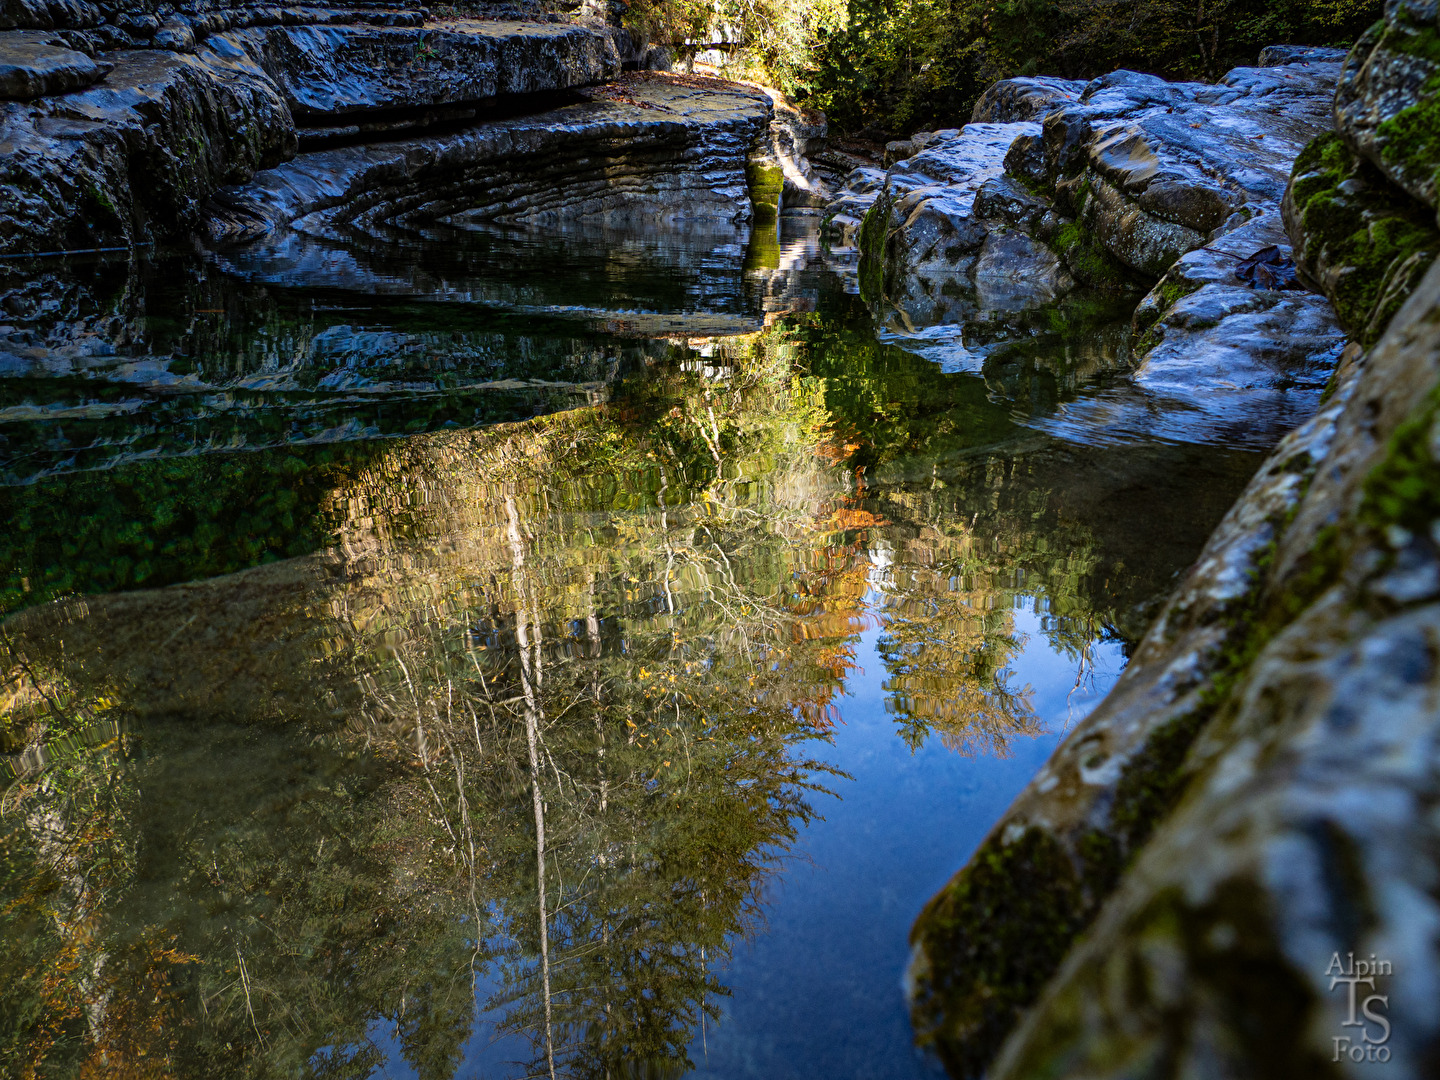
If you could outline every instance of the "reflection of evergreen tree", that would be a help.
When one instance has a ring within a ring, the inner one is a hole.
[[[889,676],[887,708],[896,715],[902,739],[915,750],[934,732],[952,749],[973,753],[1006,753],[1009,740],[1017,735],[1037,735],[1041,728],[1029,702],[1028,688],[1014,688],[1008,662],[1023,643],[1014,636],[1009,609],[988,610],[986,593],[966,594],[950,589],[948,578],[906,567],[888,582],[885,629],[878,646]]]
[[[952,375],[865,336],[848,315],[826,312],[696,356],[681,348],[618,388],[613,403],[500,428],[424,435],[337,463],[332,491],[314,473],[294,522],[338,536],[328,554],[176,590],[34,608],[6,622],[4,737],[34,759],[0,802],[5,878],[0,884],[0,1068],[145,1074],[362,1076],[395,1052],[423,1077],[448,1077],[487,1023],[525,1044],[524,1072],[585,1077],[674,1074],[714,1017],[727,950],[761,918],[764,888],[828,786],[844,793],[805,748],[829,733],[860,629],[879,623],[891,708],[912,746],[933,734],[959,750],[996,752],[1037,726],[1014,671],[1016,597],[1040,603],[1051,643],[1083,653],[1129,595],[1156,589],[1068,477],[1083,471],[1062,455],[1046,460],[977,379]],[[295,649],[265,669],[264,700],[237,699],[223,686],[171,692],[190,670],[212,671],[209,641],[235,641],[234,612],[294,631]]]

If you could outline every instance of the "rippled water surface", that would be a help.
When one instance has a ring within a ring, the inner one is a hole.
[[[1167,441],[1059,440],[1036,422],[1124,373],[1127,305],[1087,297],[1036,311],[994,311],[961,295],[964,331],[935,335],[901,312],[874,313],[804,228],[789,222],[778,246],[736,234],[495,233],[457,229],[389,238],[288,238],[267,247],[10,271],[0,364],[0,593],[5,777],[0,806],[0,1073],[207,1076],[918,1077],[939,1071],[914,1043],[901,990],[909,925],[1072,726],[1113,684],[1153,610],[1258,463],[1254,453]]]

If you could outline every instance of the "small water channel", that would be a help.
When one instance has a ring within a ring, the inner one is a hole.
[[[469,229],[320,240],[297,234],[264,247],[12,270],[0,396],[0,580],[4,761],[0,766],[0,1064],[59,1077],[144,1064],[177,1076],[919,1077],[940,1068],[914,1047],[901,988],[910,923],[1073,726],[1110,688],[1153,611],[1258,464],[1255,451],[1174,441],[1056,438],[1038,421],[1123,375],[1127,308],[1092,296],[1029,312],[950,298],[971,316],[942,339],[894,314],[877,319],[804,223],[786,221],[778,247],[735,234],[506,233]]]

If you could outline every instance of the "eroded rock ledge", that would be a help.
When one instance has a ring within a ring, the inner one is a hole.
[[[388,27],[367,22],[331,23],[322,10],[311,23],[246,26],[189,38],[172,48],[122,49],[92,57],[61,47],[69,37],[36,31],[0,33],[0,81],[17,100],[0,101],[0,253],[133,245],[182,235],[199,224],[202,209],[213,192],[294,157],[303,129],[333,137],[432,124],[483,120],[496,112],[536,111],[531,98],[610,81],[623,65],[609,28],[577,22],[446,22]]]
[[[1168,82],[1125,70],[1083,83],[1047,78],[1007,79],[987,91],[964,130],[927,134],[922,148],[886,171],[858,169],[831,207],[831,235],[859,245],[865,294],[914,330],[951,320],[956,296],[974,293],[982,305],[1008,309],[1046,303],[1077,288],[1150,292],[1136,307],[1130,378],[1068,405],[1042,425],[1064,436],[1078,432],[1120,440],[1160,438],[1266,447],[1313,412],[1347,336],[1324,297],[1308,291],[1253,287],[1233,274],[1239,261],[1270,244],[1289,250],[1280,209],[1293,163],[1308,141],[1328,130],[1342,54],[1332,50],[1271,48],[1256,67],[1235,69],[1215,85]]]
[[[323,235],[342,227],[413,226],[432,221],[530,223],[584,219],[597,222],[749,222],[752,213],[746,170],[752,149],[770,127],[771,103],[767,95],[740,85],[641,72],[586,100],[530,116],[478,125],[447,135],[313,152],[258,175],[251,183],[221,190],[211,207],[206,226],[213,240],[234,239],[263,234],[283,225]]]
[[[1440,165],[1440,149],[1420,138],[1398,153],[1397,134],[1435,108],[1440,81],[1414,75],[1438,19],[1434,3],[1398,2],[1345,60],[1334,102],[1334,132],[1319,133],[1296,158],[1285,199],[1285,223],[1302,272],[1328,296],[1352,337],[1318,412],[1280,442],[1140,644],[1114,691],[1064,742],[971,859],[916,920],[909,984],[916,1029],[957,1076],[1077,1078],[1228,1076],[1432,1075],[1440,1058],[1439,817],[1440,769],[1440,267],[1434,266],[1434,192],[1416,179]],[[1347,1028],[1348,997],[1332,992],[1332,957],[1352,954],[1392,965],[1374,989],[1384,1021]],[[1198,250],[1167,269],[1160,287],[1195,281]],[[1152,293],[1145,303],[1173,312],[1220,280],[1170,300]]]

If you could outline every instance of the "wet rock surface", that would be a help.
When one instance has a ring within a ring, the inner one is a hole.
[[[1152,631],[1146,646],[1166,648],[1169,668],[1209,678],[1211,715],[1171,784],[1185,793],[1000,1058],[991,1075],[1122,1076],[1140,1060],[1223,1062],[1232,1075],[1269,1075],[1272,1066],[1304,1067],[1309,1075],[1362,1075],[1379,1061],[1403,1075],[1427,1075],[1434,1066],[1440,1002],[1430,990],[1436,969],[1435,820],[1440,700],[1434,656],[1440,635],[1440,560],[1433,536],[1435,458],[1425,442],[1435,423],[1440,272],[1432,271],[1365,359],[1348,370],[1333,404],[1278,448],[1260,479],[1278,491],[1279,473],[1299,451],[1320,463],[1306,491],[1291,472],[1292,508],[1273,530],[1272,554],[1259,559],[1248,625],[1216,624],[1245,661],[1206,665],[1164,621]],[[1352,1027],[1344,981],[1352,955],[1378,964],[1359,988],[1371,1011]],[[1214,597],[1233,592],[1203,558],[1190,579]],[[1108,766],[1119,725],[1103,722],[1092,771]],[[1254,487],[1235,512],[1260,511],[1267,494]],[[1249,1024],[1247,1006],[1271,1019],[1262,1035]]]
[[[1347,340],[1344,329],[1324,297],[1301,289],[1256,288],[1237,279],[1236,268],[1251,252],[1287,242],[1275,219],[1264,216],[1177,260],[1159,284],[1135,308],[1128,377],[1069,404],[1040,424],[1058,434],[1129,441],[1158,437],[1267,449],[1315,411]]]
[[[124,245],[146,241],[194,226],[205,200],[219,185],[245,177],[294,153],[296,142],[289,111],[274,85],[255,64],[240,59],[217,67],[195,56],[154,50],[113,54],[115,66],[102,83],[80,91],[27,103],[0,102],[0,181],[5,185],[0,210],[0,250],[6,253]]]
[[[1364,35],[1346,59],[1335,100],[1337,131],[1352,151],[1365,159],[1397,186],[1433,210],[1436,206],[1434,105],[1440,67],[1436,62],[1437,14],[1435,5],[1421,0],[1397,0],[1386,5],[1385,18]]]
[[[52,34],[18,31],[0,32],[0,100],[26,100],[65,92],[90,85],[101,80],[112,68],[112,64],[96,60],[85,54],[71,50],[66,42]]]
[[[586,219],[615,222],[625,220],[747,222],[751,212],[746,167],[751,148],[770,125],[770,100],[761,92],[717,81],[708,87],[657,72],[632,76],[590,99],[537,114],[475,126],[446,135],[312,152],[256,176],[251,183],[217,192],[206,227],[213,240],[232,240],[257,236],[283,225],[320,234],[344,225],[363,228],[434,221],[511,223]]]
[[[1283,437],[1145,636],[1115,690],[1069,736],[968,863],[916,921],[909,986],[916,1029],[957,1076],[1026,1077],[1365,1075],[1379,1066],[1416,1077],[1434,1070],[1440,1021],[1431,987],[1437,968],[1433,803],[1440,786],[1434,763],[1440,713],[1435,664],[1440,568],[1435,427],[1440,290],[1432,216],[1413,188],[1375,164],[1352,132],[1354,94],[1342,89],[1335,102],[1336,133],[1320,133],[1296,159],[1279,215],[1269,166],[1229,189],[1253,216],[1213,226],[1207,242],[1176,258],[1134,313],[1136,370],[1097,393],[1064,403],[1039,425],[1074,438],[1164,432],[1201,441]],[[1255,287],[1234,274],[1242,257],[1291,242],[1301,277],[1324,292]],[[1082,170],[1124,191],[1122,173],[1152,166],[1121,131],[1098,162],[1092,146]],[[1354,1025],[1343,986],[1351,956],[1386,963],[1361,990],[1375,1014]],[[1025,187],[995,189],[994,205],[1012,220],[1035,220]],[[1334,56],[1277,47],[1264,56],[1285,68],[1333,66]],[[1433,88],[1387,99],[1390,116],[1431,107]],[[1393,4],[1373,39],[1413,23],[1418,5]],[[1062,146],[1059,112],[1046,119],[1044,137]],[[1373,48],[1363,42],[1346,62],[1347,80]],[[1124,74],[1115,85],[1151,85]]]
[[[204,25],[170,27],[183,41],[163,43],[164,28],[155,28],[153,49],[109,51],[100,61],[44,43],[34,33],[22,35],[32,60],[11,70],[11,96],[34,100],[0,102],[0,138],[5,196],[0,206],[0,253],[131,245],[182,236],[199,224],[201,209],[215,191],[295,156],[298,123],[312,141],[375,138],[395,130],[484,120],[497,114],[546,107],[535,98],[613,79],[622,62],[609,29],[580,23],[446,22],[425,26],[422,16],[388,19],[384,12],[296,11],[287,14],[221,13]]]
[[[832,240],[860,247],[863,288],[876,305],[900,311],[917,330],[947,320],[951,297],[976,289],[999,306],[1044,305],[1076,289],[1149,294],[1136,305],[1128,378],[1118,379],[1036,423],[1075,437],[1119,440],[1165,438],[1265,448],[1313,412],[1347,336],[1325,296],[1276,281],[1252,282],[1237,278],[1234,271],[1252,252],[1275,244],[1282,264],[1291,253],[1280,210],[1293,163],[1308,141],[1331,127],[1331,101],[1343,56],[1334,50],[1277,47],[1266,50],[1261,67],[1235,69],[1214,85],[1169,82],[1124,70],[1082,84],[1044,78],[1004,80],[985,92],[964,132],[899,161],[886,171],[858,169],[830,207]],[[947,152],[965,166],[945,168]]]

